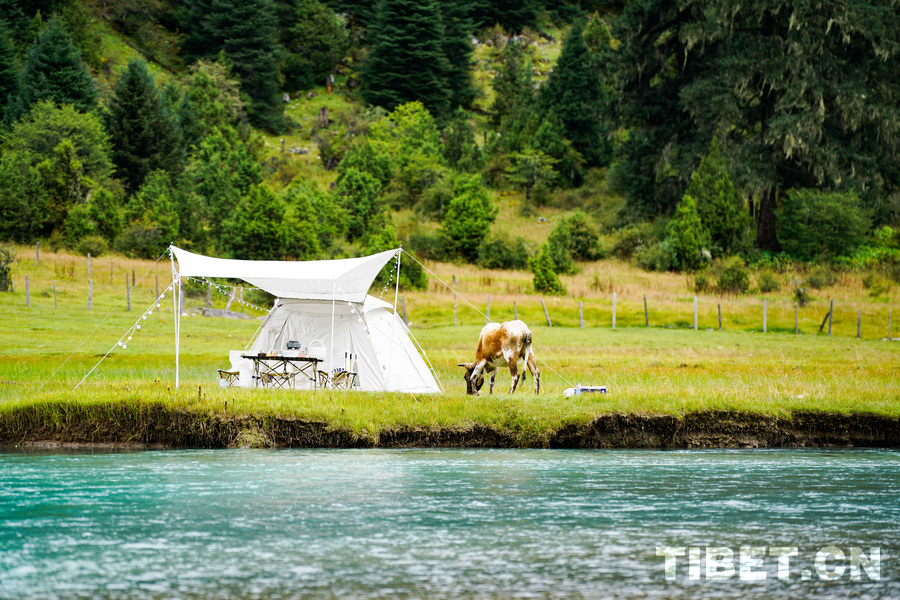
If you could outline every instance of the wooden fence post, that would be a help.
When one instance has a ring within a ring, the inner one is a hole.
[[[861,338],[861,309],[858,309],[857,328],[857,339]]]
[[[548,311],[543,298],[541,298],[541,302],[545,315],[548,326],[548,327],[552,327],[552,324],[549,315]]]
[[[88,310],[92,310],[92,279],[89,279],[88,301],[87,311]]]
[[[517,309],[517,304],[514,300],[514,307],[513,305],[514,311],[514,320],[518,320]]]
[[[693,295],[693,316],[694,330],[697,331],[698,329],[698,316],[697,297]]]
[[[30,307],[30,293],[29,280],[29,276],[25,276],[25,285],[26,303],[26,307]]]
[[[616,301],[617,299],[616,292],[612,292],[612,328],[615,329],[616,327]]]
[[[129,283],[127,272],[126,273],[126,287],[127,307],[127,311],[130,312],[131,310],[131,304],[130,295],[131,287]]]
[[[717,304],[718,316],[718,330],[722,332],[722,322],[721,303]]]
[[[490,315],[490,294],[487,295],[486,310],[486,324],[490,323],[491,322]]]
[[[136,270],[132,269],[132,273],[131,284],[132,289],[136,286],[136,282],[135,271]]]
[[[56,282],[57,281],[53,280],[54,304],[54,308],[58,310],[57,293],[57,289]]]
[[[579,300],[579,326],[580,328],[584,328],[583,307],[583,302]]]
[[[39,266],[40,250],[40,241],[36,242],[36,261],[35,266]]]
[[[795,334],[799,334],[798,317],[798,305],[795,301],[794,305],[795,327]]]
[[[767,299],[764,299],[763,310],[763,333],[767,333]]]
[[[211,302],[211,298],[212,284],[210,283],[209,282],[208,287],[206,301],[206,308],[210,308]]]
[[[833,299],[831,299],[830,302],[830,307],[828,315],[828,336],[830,337],[832,334],[833,307]]]
[[[893,309],[889,310],[888,327],[888,338],[887,338],[889,342],[892,341],[892,310]]]
[[[649,327],[649,320],[647,304],[647,297],[648,296],[644,295],[643,300],[644,300],[645,318],[645,327]]]
[[[453,313],[454,326],[455,328],[458,324],[457,319],[457,295],[458,294],[454,293],[454,308]]]
[[[88,277],[90,281],[92,278],[91,257],[90,253],[88,253],[87,256],[87,267]]]

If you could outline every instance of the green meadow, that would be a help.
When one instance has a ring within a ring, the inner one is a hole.
[[[149,404],[201,414],[220,413],[305,419],[363,434],[399,427],[470,427],[476,424],[535,436],[565,424],[584,423],[605,412],[682,415],[691,411],[724,410],[787,416],[798,410],[900,416],[900,344],[887,342],[872,326],[860,340],[855,337],[855,322],[835,329],[835,335],[817,334],[820,318],[808,318],[800,335],[793,334],[793,324],[769,328],[766,334],[753,322],[741,327],[740,314],[757,310],[751,298],[746,309],[727,303],[734,315],[722,331],[708,318],[694,331],[691,312],[667,320],[662,312],[653,315],[651,327],[644,327],[640,295],[623,293],[616,330],[610,326],[606,294],[584,298],[586,327],[578,327],[577,302],[571,298],[546,302],[557,325],[546,326],[539,296],[517,295],[516,310],[531,326],[542,376],[541,394],[535,398],[529,378],[513,396],[508,395],[509,374],[500,371],[493,396],[467,397],[458,362],[472,360],[483,316],[457,299],[457,326],[453,326],[453,294],[436,291],[404,295],[413,333],[425,351],[445,392],[428,396],[394,393],[220,389],[216,369],[228,367],[228,350],[243,349],[259,326],[261,313],[250,306],[231,306],[253,317],[246,319],[206,318],[198,314],[206,302],[206,286],[194,284],[186,301],[181,338],[180,387],[176,390],[172,294],[166,293],[159,307],[145,314],[154,303],[157,280],[163,293],[171,281],[171,264],[103,257],[92,261],[92,307],[87,311],[86,258],[42,253],[40,265],[35,267],[33,250],[20,252],[15,292],[0,294],[0,412],[37,408],[49,419],[61,418],[60,406],[89,411],[137,411]],[[610,393],[563,397],[563,390],[578,383],[607,386]],[[492,298],[492,318],[511,318],[512,303],[501,295]],[[138,285],[130,291],[131,311],[127,310],[125,279],[134,270]],[[453,277],[454,265],[429,265],[442,276]],[[142,327],[123,339],[124,348],[116,343],[136,322]],[[212,304],[222,308],[226,298],[213,291]],[[459,287],[471,286],[463,272],[458,277]],[[483,302],[484,289],[466,292]],[[884,311],[884,305],[868,306],[866,312]],[[23,281],[29,273],[28,306]],[[679,310],[692,310],[692,304],[681,301]],[[248,291],[244,299],[263,303]],[[487,306],[473,302],[482,313]],[[511,279],[524,274],[504,273]]]

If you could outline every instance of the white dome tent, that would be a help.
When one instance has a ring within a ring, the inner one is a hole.
[[[413,343],[409,329],[396,312],[396,290],[394,306],[367,294],[378,272],[394,257],[399,258],[400,248],[369,256],[345,259],[312,261],[255,261],[214,258],[189,252],[170,245],[176,296],[180,293],[180,277],[219,277],[240,279],[276,296],[275,304],[260,326],[257,336],[245,353],[250,354],[273,350],[286,350],[288,341],[297,340],[305,347],[315,340],[325,346],[325,365],[329,372],[336,366],[343,366],[344,353],[352,353],[358,358],[359,390],[433,393],[442,390]],[[180,316],[176,297],[176,388],[179,382],[178,369],[180,346]],[[251,385],[245,376],[239,385]]]

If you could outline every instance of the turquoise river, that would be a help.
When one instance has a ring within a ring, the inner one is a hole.
[[[93,450],[45,451],[7,448],[0,453],[0,600],[324,599],[741,598],[900,598],[900,451],[836,449],[655,451],[472,450],[462,449],[353,450],[188,450],[121,452]]]

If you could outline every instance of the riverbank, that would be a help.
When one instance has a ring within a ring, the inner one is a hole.
[[[451,447],[612,449],[639,448],[666,448],[900,447],[900,418],[870,414],[845,414],[803,411],[784,416],[732,411],[699,411],[678,415],[626,413],[600,414],[586,422],[572,422],[538,431],[526,423],[503,426],[473,422],[466,425],[444,426],[389,426],[376,431],[356,430],[319,421],[275,414],[239,414],[173,409],[161,404],[131,404],[96,406],[86,411],[83,406],[62,404],[20,407],[0,414],[0,445],[11,446],[125,448],[251,448],[274,447],[355,448]]]

